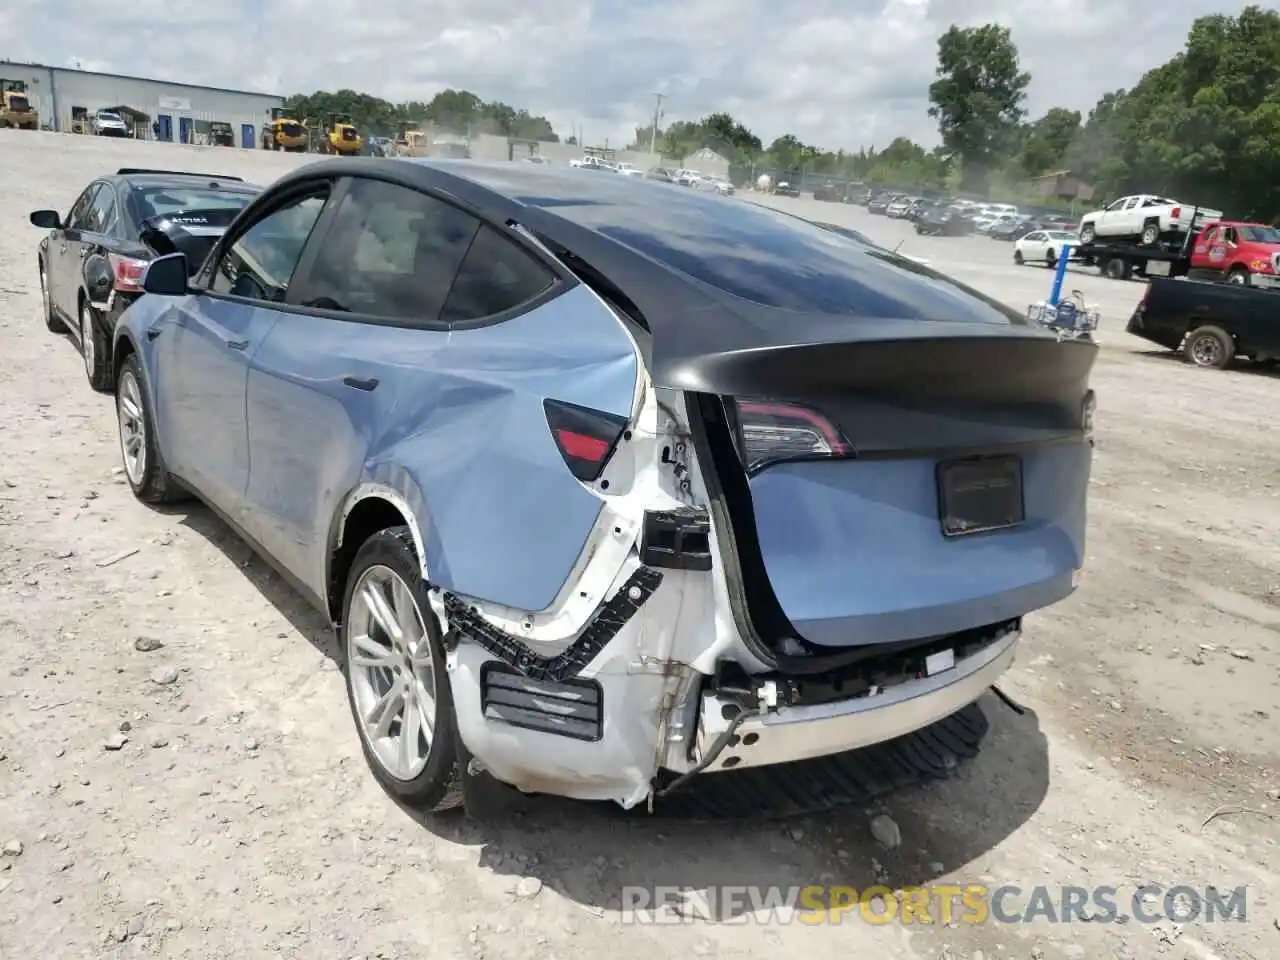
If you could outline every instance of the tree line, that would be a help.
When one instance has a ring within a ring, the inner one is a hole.
[[[426,124],[461,135],[491,134],[555,143],[560,139],[545,116],[533,116],[526,110],[513,107],[501,101],[485,101],[471,91],[447,89],[438,93],[428,101],[412,101],[396,103],[349,89],[342,89],[334,92],[318,91],[309,95],[296,94],[287,98],[285,107],[296,119],[322,122],[331,112],[349,115],[358,128],[370,135],[393,136],[404,129]]]
[[[937,121],[941,145],[930,150],[902,136],[880,149],[828,150],[785,133],[767,144],[729,113],[717,112],[694,121],[678,120],[656,131],[658,153],[680,159],[708,146],[740,169],[803,171],[811,176],[861,180],[906,188],[933,188],[1018,197],[1027,178],[1067,169],[1094,185],[1098,198],[1139,192],[1161,194],[1225,210],[1233,215],[1270,220],[1280,214],[1280,13],[1254,5],[1235,15],[1202,16],[1191,25],[1183,51],[1145,74],[1133,88],[1106,92],[1087,115],[1057,106],[1039,117],[1029,117],[1025,106],[1030,74],[1023,70],[1008,28],[993,24],[964,28],[953,26],[938,38],[936,80],[928,87],[929,115]],[[316,119],[332,111],[347,112],[369,132],[392,134],[401,125],[427,121],[458,133],[489,133],[547,141],[559,140],[548,119],[498,101],[489,102],[466,90],[444,90],[429,101],[395,104],[350,90],[291,97],[289,106]],[[647,151],[655,145],[652,124],[636,127],[630,148]]]

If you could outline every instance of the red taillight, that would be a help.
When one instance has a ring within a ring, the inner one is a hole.
[[[839,429],[824,415],[808,407],[783,402],[738,400],[736,404],[741,459],[749,472],[771,462],[820,458],[837,458],[853,455],[853,449]]]
[[[1174,219],[1179,219],[1181,214],[1181,208],[1178,206],[1174,206],[1171,211],[1171,217]]]
[[[112,254],[108,254],[108,259],[112,267],[114,278],[113,286],[116,291],[132,293],[142,292],[141,280],[149,261]]]
[[[544,410],[552,436],[561,455],[573,476],[584,482],[593,482],[600,476],[614,449],[627,428],[627,419],[612,414],[556,400],[545,399]]]

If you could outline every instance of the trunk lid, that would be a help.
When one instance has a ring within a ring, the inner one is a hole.
[[[736,538],[753,540],[742,561],[761,565],[755,592],[772,592],[773,624],[787,624],[802,640],[825,648],[881,644],[946,634],[1015,618],[1069,595],[1083,561],[1086,494],[1091,464],[1092,397],[1087,382],[1097,348],[1010,331],[1003,336],[932,336],[878,342],[826,343],[759,352],[722,381],[739,380],[753,392],[719,397],[745,478],[734,523]]]
[[[222,208],[208,210],[180,211],[173,214],[153,216],[142,221],[140,239],[159,256],[182,252],[187,258],[189,272],[194,275],[225,230],[240,212],[240,208]]]

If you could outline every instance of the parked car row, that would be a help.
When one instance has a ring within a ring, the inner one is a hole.
[[[523,790],[637,806],[741,766],[788,777],[786,765],[881,743],[895,764],[932,771],[974,750],[985,728],[974,704],[1011,664],[1025,615],[1072,594],[1084,556],[1096,345],[1059,340],[926,266],[776,210],[543,165],[351,157],[312,162],[262,189],[227,176],[124,170],[93,180],[69,210],[33,212],[47,326],[80,332],[91,386],[114,393],[123,476],[143,504],[203,499],[334,625],[352,720],[373,775],[401,803],[432,812],[462,805],[481,775]],[[897,415],[904,389],[916,398],[909,423]],[[935,723],[944,731],[918,747],[914,733]]]

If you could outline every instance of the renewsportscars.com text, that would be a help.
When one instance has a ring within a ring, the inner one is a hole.
[[[934,884],[895,890],[880,885],[862,888],[822,885],[784,887],[722,886],[698,890],[676,887],[624,887],[622,891],[622,922],[638,924],[673,924],[697,922],[818,925],[857,922],[888,924],[1074,923],[1247,922],[1247,887],[1241,886],[1226,890],[1188,885],[1127,887],[1039,886],[1035,887]]]

